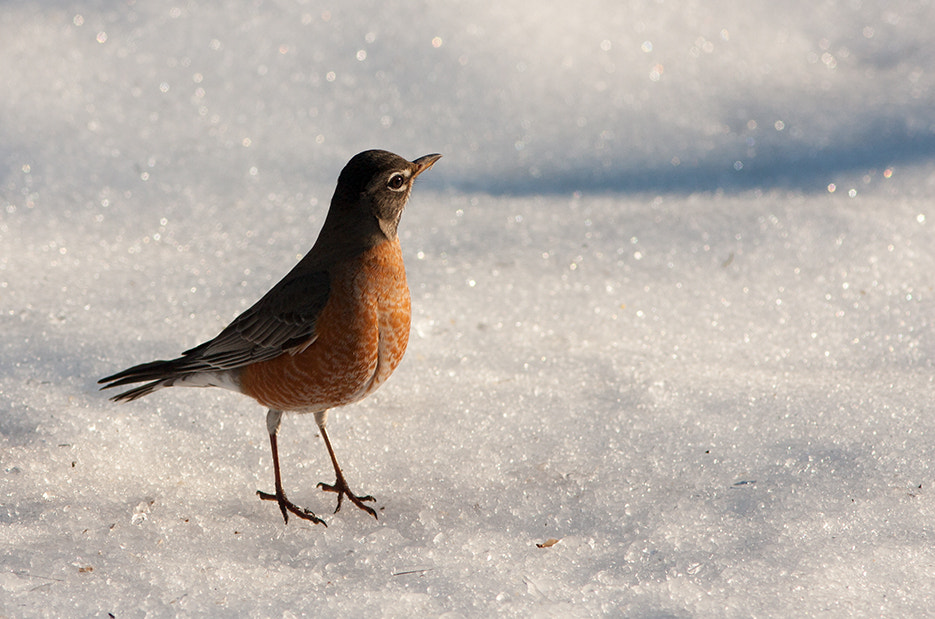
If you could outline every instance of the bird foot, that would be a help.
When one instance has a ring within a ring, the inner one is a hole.
[[[286,498],[284,493],[270,494],[258,490],[257,494],[262,500],[277,501],[279,505],[285,523],[288,524],[288,512],[292,513],[300,518],[307,520],[315,524],[321,524],[327,527],[327,523],[323,520],[317,517],[314,513],[307,509],[297,506]]]
[[[345,495],[360,509],[366,512],[378,520],[377,512],[371,507],[365,504],[364,501],[376,501],[372,495],[358,496],[352,493],[345,480],[340,474],[333,485],[326,484],[321,482],[316,485],[324,491],[338,493],[338,499],[337,506],[334,513],[338,512],[342,505],[343,498]]]

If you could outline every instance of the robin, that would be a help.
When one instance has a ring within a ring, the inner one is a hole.
[[[267,420],[274,470],[275,493],[256,492],[262,500],[276,501],[287,524],[290,513],[314,523],[327,524],[312,512],[287,500],[281,480],[277,438],[283,412],[313,413],[337,476],[334,484],[318,483],[324,491],[337,493],[337,514],[345,496],[360,509],[377,518],[377,512],[365,503],[376,500],[371,496],[358,496],[351,491],[339,465],[326,430],[327,410],[361,400],[379,387],[397,367],[407,347],[410,328],[410,298],[397,228],[415,179],[431,167],[442,155],[430,154],[411,162],[388,151],[368,150],[353,157],[342,171],[325,221],[315,245],[282,280],[213,339],[182,353],[178,358],[141,364],[100,380],[103,389],[141,382],[146,383],[112,397],[113,401],[131,401],[168,386],[221,387],[250,396],[268,409]]]

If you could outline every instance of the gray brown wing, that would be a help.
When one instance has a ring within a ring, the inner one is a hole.
[[[138,365],[97,381],[107,388],[145,381],[157,381],[180,378],[193,373],[229,370],[277,357],[293,348],[309,344],[316,336],[317,321],[330,296],[330,277],[326,271],[300,272],[292,271],[253,306],[240,315],[215,338],[183,353],[181,357],[172,360],[151,362]],[[135,395],[119,394],[116,398],[132,399]]]
[[[205,363],[213,369],[231,369],[279,356],[291,348],[305,344],[314,337],[318,317],[328,300],[330,293],[330,277],[324,270],[294,276],[290,274],[249,309],[239,316],[214,339],[183,353],[183,357]]]

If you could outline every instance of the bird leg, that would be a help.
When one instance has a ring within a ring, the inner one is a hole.
[[[282,411],[269,410],[267,418],[274,468],[275,488],[275,494],[266,493],[258,490],[257,494],[262,500],[277,501],[279,505],[285,523],[288,524],[288,513],[290,512],[299,517],[317,524],[328,525],[325,521],[319,518],[312,512],[296,505],[287,499],[282,486],[277,441],[277,437]]]
[[[375,501],[374,497],[369,495],[365,496],[358,496],[352,493],[345,479],[338,463],[324,424],[320,423],[319,428],[331,458],[336,476],[336,482],[332,485],[321,482],[316,485],[324,491],[338,493],[338,501],[334,514],[340,510],[343,498],[345,495],[360,509],[370,514],[376,519],[378,519],[376,511],[371,507],[364,504],[364,501]]]

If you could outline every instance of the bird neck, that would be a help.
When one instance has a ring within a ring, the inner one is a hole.
[[[326,256],[338,260],[349,258],[369,250],[387,241],[395,241],[397,237],[395,224],[389,231],[373,216],[360,217],[352,214],[338,212],[332,207],[324,223],[310,255]]]

